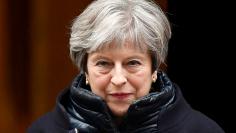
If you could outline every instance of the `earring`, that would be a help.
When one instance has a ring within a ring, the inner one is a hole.
[[[87,74],[85,72],[86,81],[85,82],[87,86],[89,83]]]
[[[89,83],[87,77],[86,78],[86,82],[85,82],[87,86]]]
[[[155,83],[157,79],[158,78],[154,77],[152,79],[153,83]]]
[[[152,78],[153,83],[155,83],[157,79],[157,71],[154,71]]]

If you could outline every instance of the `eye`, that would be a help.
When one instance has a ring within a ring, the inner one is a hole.
[[[137,60],[130,60],[129,62],[128,60],[128,65],[131,66],[137,66],[141,65],[141,62]]]
[[[96,62],[96,66],[103,67],[107,67],[111,65],[111,63],[107,61],[101,60]]]

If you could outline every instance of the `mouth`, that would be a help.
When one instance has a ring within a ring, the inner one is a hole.
[[[127,98],[133,94],[131,93],[114,93],[110,94],[111,96],[117,99],[122,100]]]

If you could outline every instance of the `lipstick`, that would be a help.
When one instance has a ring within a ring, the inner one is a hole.
[[[124,99],[128,98],[131,94],[132,93],[114,93],[110,95],[113,97],[119,99]]]

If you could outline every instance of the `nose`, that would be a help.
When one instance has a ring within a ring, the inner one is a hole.
[[[115,65],[115,67],[113,69],[111,81],[112,84],[116,86],[120,86],[124,85],[127,81],[127,79],[125,75],[125,73],[122,67],[122,65]]]

